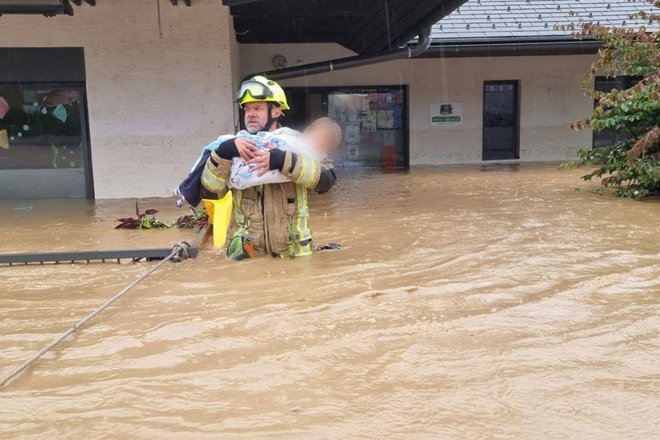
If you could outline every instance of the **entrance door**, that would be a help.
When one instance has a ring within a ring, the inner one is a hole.
[[[518,81],[486,81],[484,86],[483,131],[483,147],[482,160],[502,160],[519,158],[519,116]]]
[[[306,88],[287,88],[285,91],[290,108],[290,110],[285,111],[285,115],[281,122],[286,127],[301,131],[313,120],[324,115],[323,98],[323,91],[313,91]]]

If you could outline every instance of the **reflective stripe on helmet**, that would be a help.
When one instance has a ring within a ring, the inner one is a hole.
[[[248,93],[252,98],[260,100],[265,100],[274,96],[273,91],[266,85],[258,81],[254,80],[249,80],[242,83],[239,88],[236,98],[237,102],[242,102]]]

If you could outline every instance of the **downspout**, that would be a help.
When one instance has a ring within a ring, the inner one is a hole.
[[[276,80],[281,80],[309,75],[319,74],[369,65],[400,59],[413,58],[421,55],[431,46],[431,26],[422,26],[419,32],[419,42],[415,45],[376,55],[360,55],[320,62],[269,71],[250,74],[245,79],[258,75],[262,75],[269,79]]]

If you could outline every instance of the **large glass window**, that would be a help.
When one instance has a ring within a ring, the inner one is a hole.
[[[340,87],[290,88],[285,90],[291,107],[283,121],[285,126],[301,130],[312,120],[324,115],[334,118],[343,129],[344,138],[339,150],[333,157],[335,166],[343,167],[380,167],[387,168],[408,166],[407,112],[406,86],[401,87]]]
[[[344,134],[344,141],[340,150],[335,157],[335,163],[339,166],[386,167],[407,166],[407,148],[405,136],[405,92],[398,88],[365,88],[341,90],[329,92],[327,97],[328,115],[338,121],[342,127]]]
[[[85,105],[85,93],[83,84],[52,83],[40,84],[0,84],[0,199],[55,198],[79,198],[92,197],[91,178]]]

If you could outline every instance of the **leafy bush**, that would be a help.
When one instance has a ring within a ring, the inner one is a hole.
[[[176,219],[175,225],[177,228],[184,229],[196,229],[198,230],[209,224],[209,219],[207,213],[205,209],[197,210],[191,208],[189,214],[183,215]]]
[[[196,210],[192,207],[189,213],[179,216],[172,224],[161,221],[154,216],[159,212],[154,209],[148,209],[143,212],[140,211],[137,199],[135,205],[136,217],[128,217],[117,219],[118,224],[114,229],[168,229],[174,226],[180,229],[194,229],[198,230],[209,224],[209,220],[206,209]]]
[[[117,219],[119,223],[114,229],[167,229],[171,227],[171,226],[155,218],[155,215],[158,211],[154,209],[148,209],[141,213],[136,199],[135,206],[136,217],[129,217]]]
[[[590,126],[594,131],[607,130],[629,134],[627,139],[606,147],[594,149],[580,149],[578,160],[564,165],[570,167],[597,166],[594,171],[583,176],[584,180],[591,181],[594,177],[601,178],[601,189],[614,188],[614,195],[637,198],[660,193],[660,32],[648,33],[643,26],[638,30],[606,27],[591,23],[582,25],[582,31],[574,36],[578,38],[592,37],[603,42],[603,46],[599,51],[599,59],[592,64],[590,71],[585,74],[582,85],[584,93],[596,101],[591,117],[570,124],[571,129],[580,130]],[[611,78],[621,74],[643,78],[633,86],[625,90],[598,91],[593,89],[592,82],[597,73]],[[651,23],[660,23],[660,15],[656,13],[651,14],[639,13],[637,17],[647,19]],[[660,0],[645,0],[655,8],[660,8]]]

